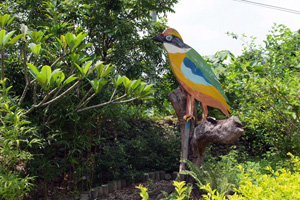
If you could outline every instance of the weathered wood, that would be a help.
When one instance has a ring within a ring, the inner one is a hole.
[[[200,124],[195,128],[193,132],[193,136],[191,139],[190,143],[192,147],[194,161],[193,159],[194,164],[199,167],[203,164],[205,153],[206,146],[210,143],[215,143],[230,144],[239,138],[244,131],[243,126],[240,120],[235,116],[230,116],[232,117],[222,120],[216,120],[210,117],[204,122]]]
[[[178,118],[181,132],[181,160],[188,149],[188,154],[187,158],[193,162],[196,166],[200,167],[203,163],[205,155],[205,151],[207,144],[212,143],[218,143],[229,144],[233,142],[239,138],[244,131],[243,126],[239,119],[235,116],[222,120],[216,120],[210,117],[205,121],[200,124],[195,128],[195,122],[198,119],[191,120],[191,126],[188,134],[189,142],[186,142],[185,127],[185,122],[182,117],[186,114],[186,93],[183,88],[179,87],[168,95],[174,109]],[[182,163],[180,163],[180,170],[184,169],[187,167]],[[194,110],[194,116],[196,116],[196,110]]]
[[[193,130],[195,126],[195,122],[194,120],[190,120],[190,128],[189,130],[185,130],[185,122],[183,118],[186,114],[186,109],[187,95],[183,88],[182,87],[178,87],[177,89],[170,93],[169,94],[168,96],[171,103],[174,108],[179,121],[180,128],[181,134],[181,154],[180,158],[181,160],[186,159],[188,159],[189,151],[189,142],[192,135],[192,130]],[[179,171],[185,170],[187,165],[183,162],[180,163]],[[194,115],[196,118],[196,109],[194,109]],[[197,117],[195,120],[197,121]]]

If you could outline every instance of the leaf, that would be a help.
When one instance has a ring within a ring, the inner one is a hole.
[[[88,44],[83,44],[79,46],[76,50],[78,51],[82,51],[81,50],[86,48],[92,45],[94,43],[86,43]]]
[[[74,75],[73,75],[69,77],[64,81],[64,85],[65,85],[77,79],[78,79],[78,77],[74,77]]]
[[[10,16],[8,14],[4,14],[6,15],[0,16],[0,23],[2,30],[4,28],[6,24],[9,25],[14,18],[14,17],[10,20],[9,21]]]
[[[89,81],[95,92],[96,94],[97,92],[98,82],[95,78],[95,80],[91,80],[91,82],[89,79]]]
[[[82,68],[83,75],[86,76],[89,69],[92,63],[92,61],[89,62],[84,64]]]
[[[60,85],[65,78],[65,76],[63,72],[61,71],[59,70],[61,69],[56,69],[52,72],[50,81],[49,86],[52,87],[55,81],[57,85],[57,86],[61,86]]]
[[[41,51],[41,44],[39,44],[35,46],[34,49],[34,54],[37,56],[39,56]]]
[[[59,87],[64,80],[65,78],[65,74],[61,71],[60,70],[57,74],[57,77],[55,81],[58,87]]]
[[[79,70],[82,75],[83,75],[83,70],[82,69],[78,64],[74,63],[75,65]]]
[[[101,78],[101,79],[98,80],[98,84],[99,84],[98,88],[98,92],[102,89],[104,85],[107,85],[105,84],[109,81],[106,79]]]
[[[0,49],[1,49],[5,46],[3,44],[5,36],[5,31],[3,28],[0,32]]]
[[[24,34],[20,34],[16,36],[7,43],[7,47],[5,48],[7,48],[15,43],[22,37],[23,37]]]
[[[137,80],[133,80],[130,85],[128,91],[130,93],[134,91],[141,83],[141,80],[139,79]]]
[[[123,77],[122,77],[119,75],[118,74],[115,78],[116,82],[115,81],[117,87],[118,86],[123,82]]]
[[[129,86],[131,82],[128,78],[124,76],[123,79],[123,84],[126,90],[127,92],[129,87]]]
[[[79,33],[75,39],[75,42],[72,50],[78,47],[79,45],[82,41],[88,34],[89,33],[81,33],[83,32]]]
[[[14,33],[16,31],[12,31],[8,33],[7,33],[4,38],[3,43],[4,47],[8,41]]]
[[[144,89],[143,92],[148,92],[153,86],[153,84],[149,84],[151,85],[147,85]]]
[[[36,78],[36,76],[40,74],[39,70],[35,67],[37,66],[34,66],[34,65],[30,63],[26,63],[28,67],[29,68],[32,75]]]
[[[34,53],[34,47],[37,45],[35,43],[31,43],[27,46],[31,49],[32,53]]]
[[[144,91],[142,92],[140,96],[143,97],[144,97],[148,96],[156,91],[157,90],[151,90],[146,92]]]
[[[71,51],[72,51],[73,47],[74,47],[75,43],[74,37],[76,37],[71,33],[69,32],[64,36],[67,44]]]
[[[7,24],[7,26],[11,24],[15,17],[15,16],[11,18],[10,19],[9,21],[8,19],[6,26]]]
[[[102,79],[102,77],[106,77],[107,75],[113,71],[114,67],[114,66],[107,65],[103,67],[103,70],[100,76]]]
[[[41,70],[41,74],[46,77],[47,83],[50,83],[51,75],[52,71],[50,66],[46,65],[44,66],[43,66]]]

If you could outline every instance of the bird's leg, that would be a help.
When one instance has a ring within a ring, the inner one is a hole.
[[[205,121],[206,121],[208,114],[208,110],[207,105],[206,105],[202,103],[201,102],[202,112],[202,120],[196,123],[199,124],[200,124],[204,122]]]
[[[182,118],[184,118],[185,122],[187,122],[191,119],[194,119],[195,121],[195,118],[193,114],[194,104],[194,98],[189,94],[187,94],[187,98],[186,111],[186,115]]]

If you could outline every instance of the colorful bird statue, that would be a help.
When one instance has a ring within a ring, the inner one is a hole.
[[[181,36],[176,30],[172,28],[168,28],[164,32],[153,37],[153,40],[163,43],[163,45],[168,53],[170,64],[174,74],[182,87],[183,87],[187,94],[187,101],[186,114],[183,119],[187,122],[191,119],[195,119],[193,115],[194,105],[194,99],[198,100],[201,104],[202,110],[202,119],[200,123],[206,121],[207,116],[208,112],[207,106],[217,108],[222,111],[223,114],[229,117],[230,109],[227,103],[228,100],[216,76],[213,72],[211,68],[199,54],[192,48],[188,45],[184,43]]]

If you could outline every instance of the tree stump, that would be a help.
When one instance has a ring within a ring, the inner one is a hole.
[[[205,152],[206,146],[210,143],[219,143],[228,144],[232,143],[240,137],[244,131],[243,126],[239,119],[235,116],[222,120],[217,120],[209,116],[206,121],[196,126],[197,117],[194,122],[194,120],[190,120],[190,127],[189,131],[185,130],[185,122],[182,117],[186,114],[186,100],[187,94],[181,86],[176,89],[168,95],[171,102],[174,108],[179,121],[180,128],[181,134],[181,159],[186,157],[183,155],[187,154],[187,159],[193,162],[196,166],[201,167],[203,163],[205,156]],[[181,162],[180,165],[180,171],[186,169],[185,163]],[[185,180],[185,181],[189,182],[186,176],[181,176],[181,181]],[[196,108],[194,111],[194,116],[196,116]]]

